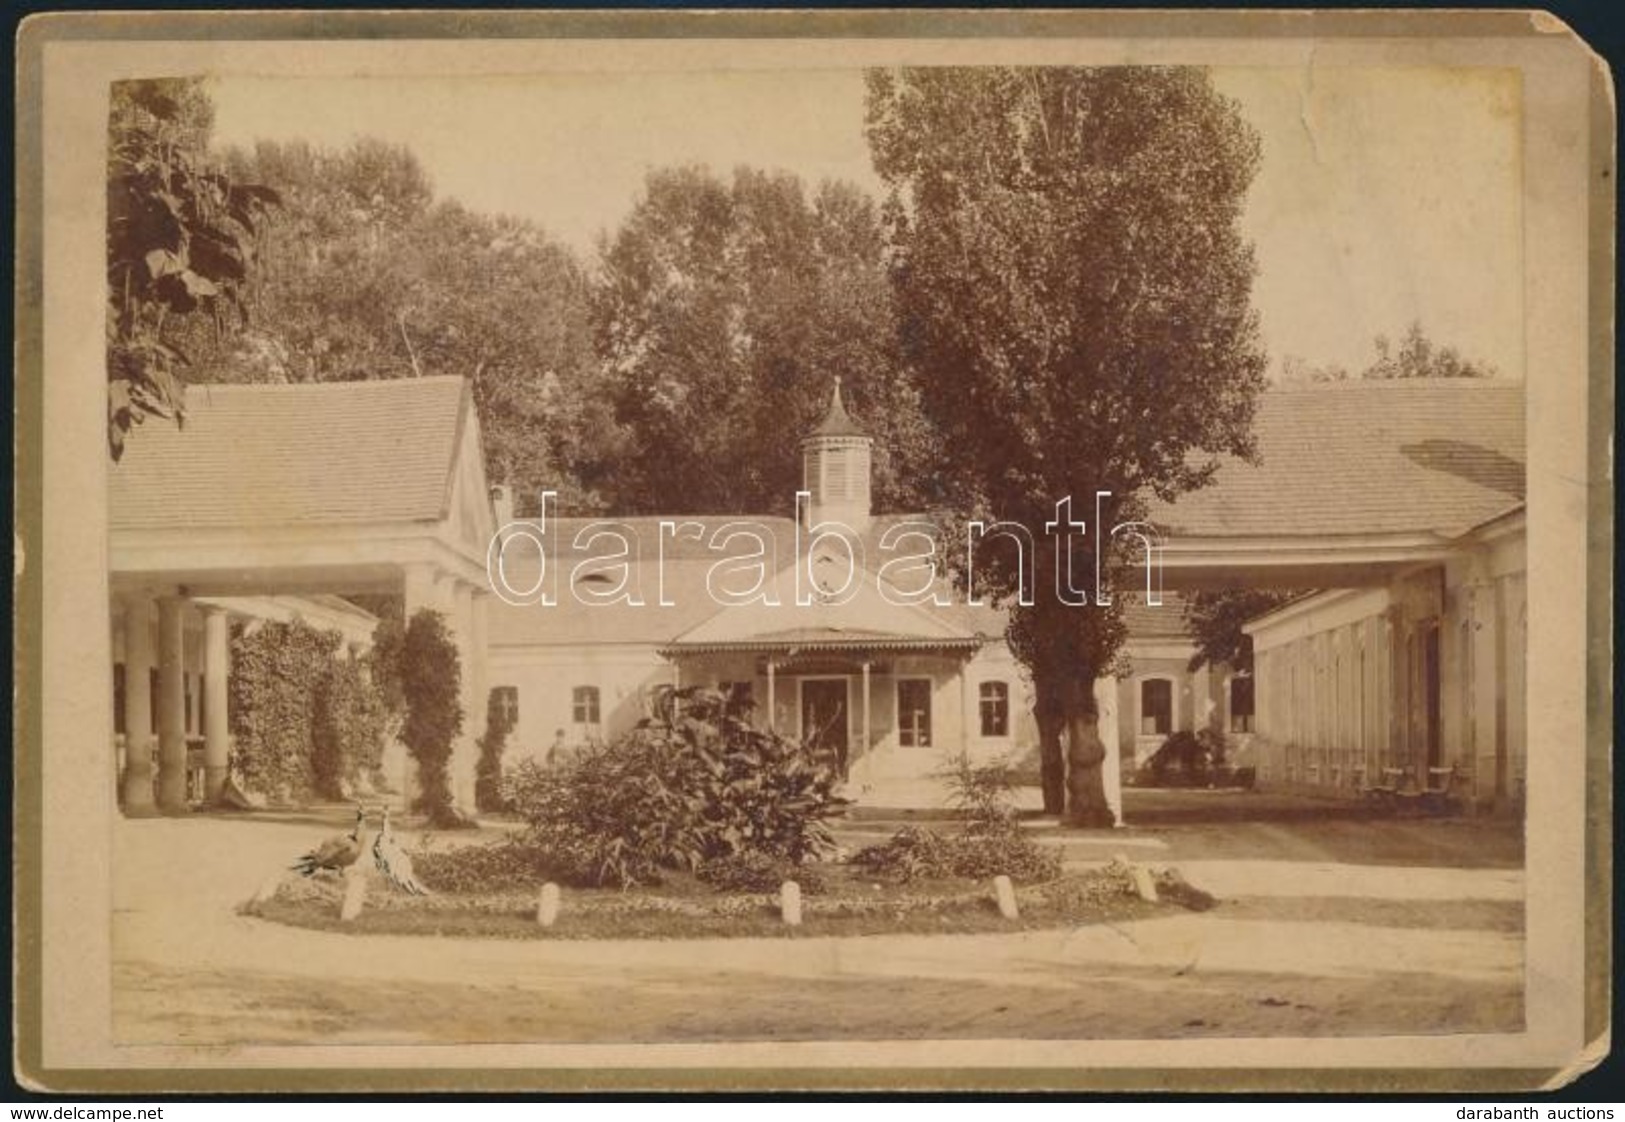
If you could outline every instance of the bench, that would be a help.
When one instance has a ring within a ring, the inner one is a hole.
[[[1433,767],[1428,769],[1427,786],[1416,795],[1423,810],[1432,813],[1451,813],[1459,807],[1459,801],[1455,794],[1456,785],[1464,777],[1453,764],[1447,767]]]
[[[1386,768],[1382,770],[1383,782],[1361,788],[1362,795],[1386,809],[1395,810],[1406,807],[1414,807],[1424,813],[1435,814],[1451,813],[1460,807],[1455,788],[1464,777],[1456,765],[1427,768],[1425,785],[1419,787],[1411,774],[1403,768]]]
[[[1382,781],[1368,786],[1363,786],[1359,789],[1363,797],[1386,808],[1395,808],[1409,787],[1409,777],[1404,769],[1391,767],[1382,769]]]

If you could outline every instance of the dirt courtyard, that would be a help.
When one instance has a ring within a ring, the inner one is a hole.
[[[1117,852],[1151,865],[1174,865],[1221,901],[1212,911],[1066,929],[987,935],[556,942],[347,935],[292,929],[236,914],[235,908],[293,855],[344,825],[344,809],[278,820],[203,816],[115,824],[114,1035],[119,1043],[196,1045],[413,1043],[638,1042],[995,1038],[1058,1039],[1348,1035],[1517,1031],[1523,1019],[1523,871],[1517,825],[1464,819],[1369,821],[1323,805],[1223,803],[1142,793],[1129,803],[1144,826],[1095,834],[1045,833],[1075,867],[1104,861]]]

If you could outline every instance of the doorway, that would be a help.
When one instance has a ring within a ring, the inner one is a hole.
[[[843,777],[847,770],[849,747],[848,681],[844,677],[800,679],[801,735],[804,743],[816,753],[832,758]]]

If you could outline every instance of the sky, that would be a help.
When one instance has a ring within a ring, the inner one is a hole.
[[[1374,335],[1398,336],[1418,320],[1432,338],[1517,379],[1524,375],[1520,90],[1516,72],[1486,68],[1316,67],[1215,68],[1212,80],[1260,133],[1264,157],[1243,218],[1260,265],[1253,295],[1274,370],[1286,356],[1358,370],[1372,359]],[[298,138],[334,147],[362,135],[401,143],[414,150],[440,193],[475,209],[525,217],[588,255],[599,233],[613,230],[635,204],[648,169],[675,164],[705,164],[723,172],[739,164],[793,171],[809,182],[841,177],[880,195],[863,134],[863,81],[857,70],[527,75],[508,77],[218,78],[212,84],[219,144]]]

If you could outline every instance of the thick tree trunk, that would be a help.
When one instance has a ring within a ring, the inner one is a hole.
[[[1059,706],[1046,706],[1041,695],[1032,716],[1038,723],[1038,771],[1043,783],[1043,814],[1058,815],[1066,809],[1066,751],[1061,743],[1061,734],[1066,726],[1066,716]]]
[[[1112,827],[1116,821],[1106,799],[1102,766],[1106,756],[1105,746],[1099,736],[1098,711],[1094,697],[1092,677],[1072,676],[1066,681],[1063,696],[1067,742],[1067,805],[1063,823],[1068,826],[1083,828]]]

